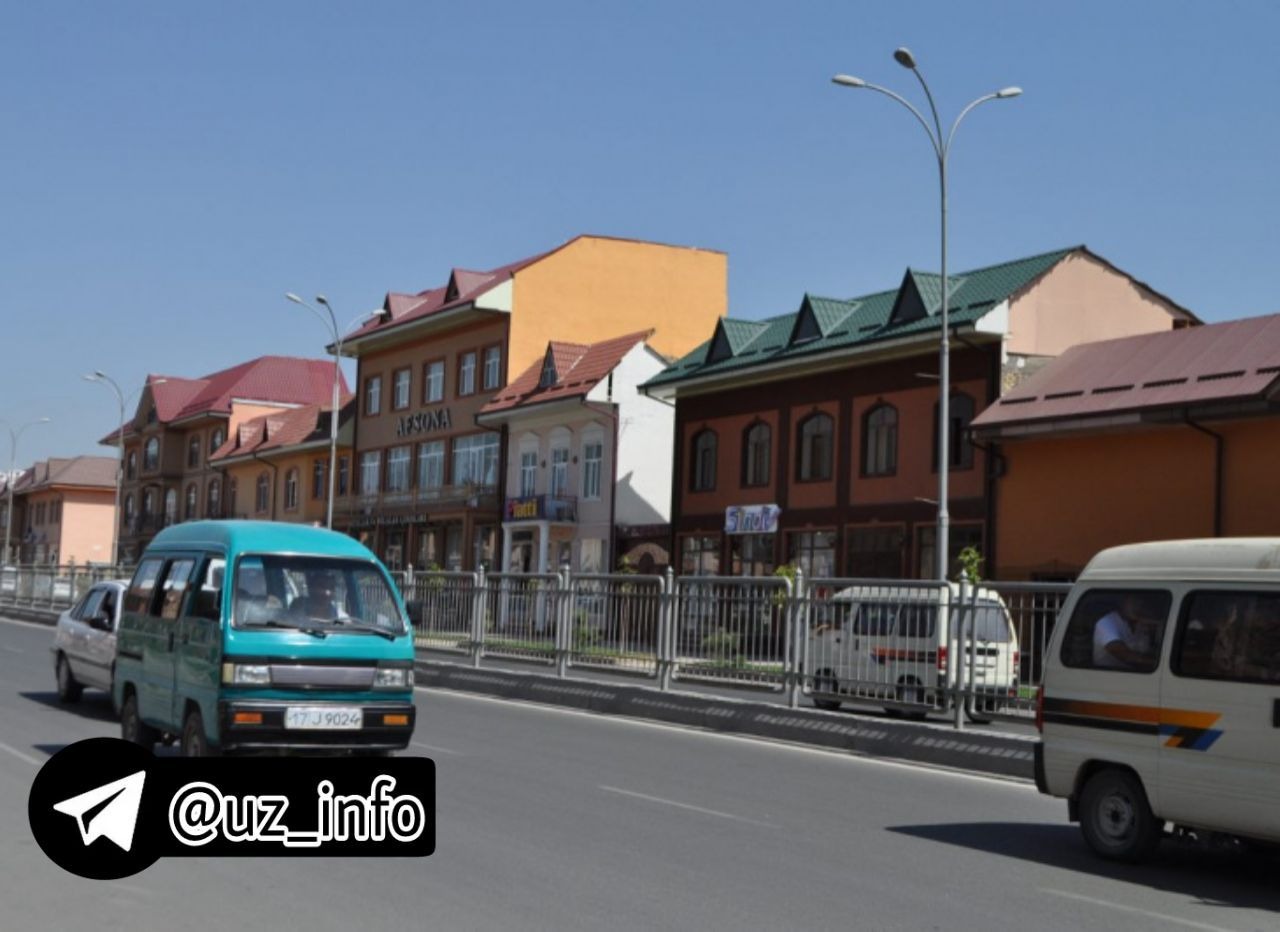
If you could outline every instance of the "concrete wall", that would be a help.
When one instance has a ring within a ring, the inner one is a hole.
[[[615,513],[615,523],[622,525],[666,524],[670,519],[671,481],[675,415],[673,406],[648,397],[639,392],[638,387],[665,367],[665,360],[642,343],[626,354],[614,370],[611,395],[608,381],[603,381],[588,395],[589,401],[605,403],[611,400],[618,405],[618,459]],[[612,441],[606,437],[606,448]],[[606,480],[613,472],[606,472]]]

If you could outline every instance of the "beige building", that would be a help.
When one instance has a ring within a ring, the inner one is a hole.
[[[114,528],[114,508],[116,459],[108,457],[80,456],[72,458],[53,458],[35,463],[14,481],[11,545],[18,563],[110,563]],[[0,528],[4,527],[8,513],[0,513]],[[0,503],[0,512],[7,508],[7,489],[5,501]]]

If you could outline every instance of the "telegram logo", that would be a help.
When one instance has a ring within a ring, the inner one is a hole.
[[[131,848],[146,774],[143,770],[56,804],[54,810],[76,818],[84,844],[88,845],[98,838],[106,836],[127,853]]]

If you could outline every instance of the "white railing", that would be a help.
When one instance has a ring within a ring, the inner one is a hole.
[[[29,565],[11,565],[0,567],[0,606],[5,606],[47,610],[62,610],[73,606],[94,583],[109,579],[128,579],[132,574],[132,567],[115,567],[88,564],[44,565]]]

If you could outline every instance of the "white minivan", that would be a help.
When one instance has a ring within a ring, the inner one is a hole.
[[[1035,776],[1040,792],[1069,800],[1069,818],[1080,823],[1086,843],[1103,858],[1136,861],[1154,851],[1167,825],[1200,836],[1211,833],[1280,844],[1280,537],[1155,542],[1101,551],[1082,572],[1059,616],[1049,645],[1037,716],[1043,738],[1036,747]]]
[[[954,618],[960,611],[960,587],[956,584],[859,584],[839,590],[830,599],[831,610],[823,612],[823,622],[809,636],[804,662],[816,708],[837,709],[845,699],[889,700],[886,710],[918,716],[943,705],[942,685],[947,684],[948,656],[954,646],[949,624],[939,624],[939,618]],[[976,698],[967,707],[968,718],[979,723],[989,722],[989,714],[1010,705],[1018,695],[1019,648],[1015,629],[1006,606],[996,591],[979,586],[965,605],[964,679]]]

